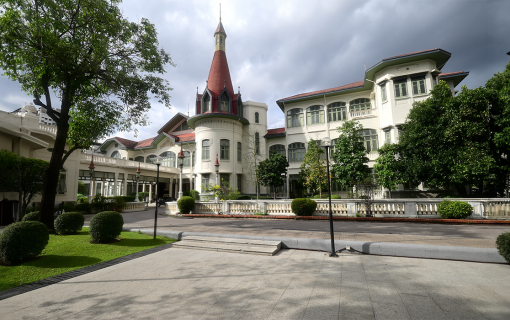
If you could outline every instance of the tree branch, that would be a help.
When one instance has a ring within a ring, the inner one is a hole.
[[[74,146],[66,153],[62,159],[61,164],[61,169],[63,165],[67,159],[71,154],[73,152],[78,149],[83,149],[84,147],[82,146],[76,145]]]

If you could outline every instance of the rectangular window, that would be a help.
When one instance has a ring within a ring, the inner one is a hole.
[[[238,142],[237,145],[237,161],[240,162],[242,161],[242,146],[241,142]]]
[[[423,78],[416,78],[412,79],[413,95],[426,94],[425,77],[421,77]]]
[[[322,106],[313,106],[307,109],[307,125],[319,124],[324,123],[324,111]]]
[[[189,151],[185,151],[183,152],[185,157],[184,156],[183,163],[183,167],[190,167],[191,165],[191,155]]]
[[[403,97],[407,97],[408,93],[407,92],[407,80],[401,80],[399,81],[395,81],[394,83],[395,93],[395,97],[398,98]]]
[[[383,102],[387,101],[387,100],[386,83],[385,83],[381,85],[381,97]]]
[[[386,144],[390,144],[391,142],[391,136],[390,131],[386,131],[385,134],[385,142]]]
[[[220,184],[223,186],[228,186],[226,187],[230,186],[230,174],[220,174]]]
[[[210,158],[210,140],[207,139],[202,141],[202,160],[209,160]]]
[[[209,179],[210,175],[208,174],[202,174],[201,177],[201,183],[202,189],[205,189],[209,183]]]
[[[229,140],[225,139],[221,139],[220,142],[220,159],[223,160],[229,160],[229,149],[230,143],[229,145]]]
[[[229,112],[229,101],[227,100],[222,100],[221,103],[221,107],[220,111],[225,112]]]
[[[240,192],[242,192],[242,176],[243,175],[239,174],[237,176],[237,190]]]

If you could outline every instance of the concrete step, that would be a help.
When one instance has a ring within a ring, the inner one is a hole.
[[[263,255],[273,255],[281,249],[281,241],[275,241],[253,240],[249,239],[227,238],[208,237],[188,236],[190,237],[185,237],[180,241],[173,244],[173,247],[204,250],[228,252]]]

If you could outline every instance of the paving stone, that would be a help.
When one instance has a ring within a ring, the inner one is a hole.
[[[400,304],[396,304],[380,302],[372,302],[372,304],[376,320],[385,320],[389,319],[394,320],[406,320],[411,318],[405,307],[402,303]]]
[[[442,311],[432,298],[428,297],[415,295],[401,294],[401,298],[407,310],[413,319],[422,319],[426,320],[431,319],[437,320],[448,319],[447,315]]]
[[[280,320],[284,319],[293,320],[298,320],[302,319],[306,309],[306,305],[299,303],[281,302],[280,300],[276,305],[266,320]]]

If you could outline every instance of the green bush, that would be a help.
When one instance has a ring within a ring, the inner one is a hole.
[[[121,233],[124,222],[122,215],[120,213],[113,211],[105,211],[97,214],[91,219],[90,224],[90,234],[92,238],[93,242],[99,243],[112,241],[118,237]]]
[[[189,192],[191,197],[196,201],[200,201],[200,199],[199,192],[196,190],[192,190]]]
[[[77,199],[77,203],[80,204],[84,203],[88,203],[89,201],[88,197],[82,196],[80,198],[80,195]]]
[[[195,201],[192,197],[187,196],[183,196],[177,201],[177,205],[181,214],[189,214],[194,207]]]
[[[253,199],[249,196],[245,195],[241,195],[239,196],[234,200],[251,200]]]
[[[112,197],[115,210],[119,212],[122,212],[126,205],[126,201],[125,201],[124,197],[120,196],[114,196],[116,197]]]
[[[135,198],[135,196],[118,196],[123,198],[125,202],[134,202]]]
[[[33,211],[35,212],[28,213],[23,216],[22,221],[39,221],[39,211]]]
[[[24,259],[37,256],[41,253],[48,243],[49,239],[49,233],[47,228],[43,223],[36,221],[23,221],[8,225],[0,236],[0,260],[7,264],[16,264],[22,262]]]
[[[311,198],[314,199],[329,199],[329,195],[326,193],[327,194],[322,194],[322,198],[320,195],[315,195],[315,196]],[[331,199],[341,199],[341,196],[337,195],[331,195]]]
[[[91,212],[91,208],[92,208],[90,203],[86,202],[87,203],[80,203],[76,205],[75,204],[74,210],[77,212],[85,213],[86,214],[90,214]]]
[[[466,202],[460,201],[456,201],[444,200],[438,205],[437,209],[440,216],[445,219],[464,219],[471,215],[473,209],[471,205]]]
[[[66,203],[64,203],[64,208],[63,208],[65,212],[72,212],[76,211],[75,208],[75,204],[70,202]]]
[[[190,197],[190,191],[184,191],[183,194],[183,196],[188,197]]]
[[[292,201],[291,205],[292,211],[295,215],[300,216],[312,216],[317,206],[317,203],[313,200],[306,198],[297,198]]]
[[[145,201],[145,198],[149,196],[149,192],[139,192],[138,195],[139,200],[141,201]]]
[[[506,261],[510,263],[510,232],[505,232],[507,233],[500,234],[497,238],[496,243],[499,254],[504,257]]]
[[[67,212],[60,215],[55,219],[54,224],[55,230],[57,234],[71,234],[81,230],[84,224],[84,215],[79,212]]]

